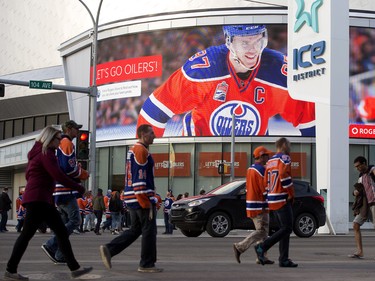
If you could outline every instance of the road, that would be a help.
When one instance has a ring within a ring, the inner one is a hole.
[[[243,280],[282,280],[308,280],[319,281],[326,280],[333,281],[374,280],[375,266],[375,231],[365,231],[363,239],[365,252],[365,259],[359,260],[348,258],[347,255],[354,252],[354,238],[353,234],[333,236],[319,234],[307,239],[292,236],[290,246],[290,257],[299,264],[299,268],[281,268],[276,264],[263,266],[255,264],[255,254],[252,248],[241,256],[242,264],[236,263],[233,253],[232,244],[243,239],[249,233],[245,231],[232,231],[226,238],[213,238],[205,234],[197,238],[186,238],[178,230],[172,235],[158,235],[158,261],[157,266],[164,268],[164,272],[151,274],[137,272],[140,252],[140,240],[138,240],[126,250],[112,259],[113,268],[109,272],[102,264],[98,249],[99,246],[114,238],[108,231],[99,237],[92,232],[79,235],[72,234],[71,240],[77,260],[83,265],[90,265],[95,268],[90,274],[83,276],[81,280],[121,280],[126,281],[149,280]],[[51,234],[45,234],[37,233],[31,241],[19,267],[19,272],[33,280],[70,280],[69,270],[65,265],[53,265],[40,249],[41,244],[49,238]],[[0,280],[2,277],[15,240],[19,234],[13,231],[6,233],[0,233]],[[272,259],[277,260],[278,248],[276,244],[267,255]],[[164,230],[159,228],[159,234]]]

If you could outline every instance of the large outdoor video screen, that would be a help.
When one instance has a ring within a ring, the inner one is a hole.
[[[349,95],[349,121],[350,125],[349,132],[349,136],[353,138],[375,138],[375,53],[375,29],[359,27],[350,27],[350,72]]]
[[[228,26],[224,28],[227,36],[224,35],[223,26],[213,26],[163,30],[124,35],[99,41],[98,50],[97,83],[100,87],[97,108],[97,140],[136,138],[136,127],[143,123],[152,124],[158,137],[195,136],[231,136],[233,124],[236,136],[315,136],[315,113],[314,104],[302,101],[293,100],[289,95],[287,89],[287,25]]]

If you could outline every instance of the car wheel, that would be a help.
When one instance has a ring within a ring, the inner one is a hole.
[[[315,232],[317,228],[317,225],[315,217],[312,214],[308,213],[302,213],[297,216],[294,223],[294,233],[299,237],[311,237]]]
[[[187,237],[196,237],[200,236],[203,232],[204,231],[198,231],[184,230],[180,229],[181,233]]]
[[[206,230],[210,236],[214,237],[224,237],[228,234],[231,229],[231,221],[229,217],[226,213],[221,212],[217,212],[212,214],[209,218],[206,226]]]

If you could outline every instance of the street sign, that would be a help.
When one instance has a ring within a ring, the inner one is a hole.
[[[52,82],[45,81],[41,81],[31,80],[29,82],[29,88],[34,89],[52,89]]]

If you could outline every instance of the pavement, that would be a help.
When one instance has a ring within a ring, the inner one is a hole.
[[[83,267],[89,265],[95,268],[92,272],[81,277],[80,280],[120,280],[124,281],[151,280],[176,280],[180,281],[203,280],[259,280],[298,281],[303,280],[320,281],[325,280],[334,281],[373,280],[375,271],[375,230],[367,230],[363,232],[363,240],[365,252],[365,259],[359,259],[348,258],[348,254],[352,254],[355,248],[353,231],[345,235],[327,235],[317,234],[310,238],[299,238],[292,235],[290,243],[290,257],[299,264],[298,268],[280,268],[277,263],[278,251],[277,244],[267,252],[270,259],[276,260],[276,264],[262,266],[255,263],[255,253],[252,247],[241,256],[241,264],[236,263],[233,252],[232,243],[242,241],[251,231],[241,230],[234,230],[225,238],[212,238],[206,232],[196,238],[185,237],[180,231],[174,231],[173,235],[163,235],[164,228],[158,227],[158,259],[157,266],[165,269],[163,273],[141,273],[137,272],[140,255],[141,237],[128,248],[112,259],[112,269],[108,270],[104,267],[99,254],[99,246],[108,242],[115,237],[107,231],[99,236],[91,232],[79,235],[72,234],[70,238],[76,258]],[[42,251],[40,247],[51,235],[51,233],[42,234],[37,232],[31,241],[21,261],[18,271],[32,280],[70,280],[70,273],[66,265],[54,265]],[[13,227],[9,227],[9,232],[0,234],[0,281],[3,276],[7,262],[18,234]]]

